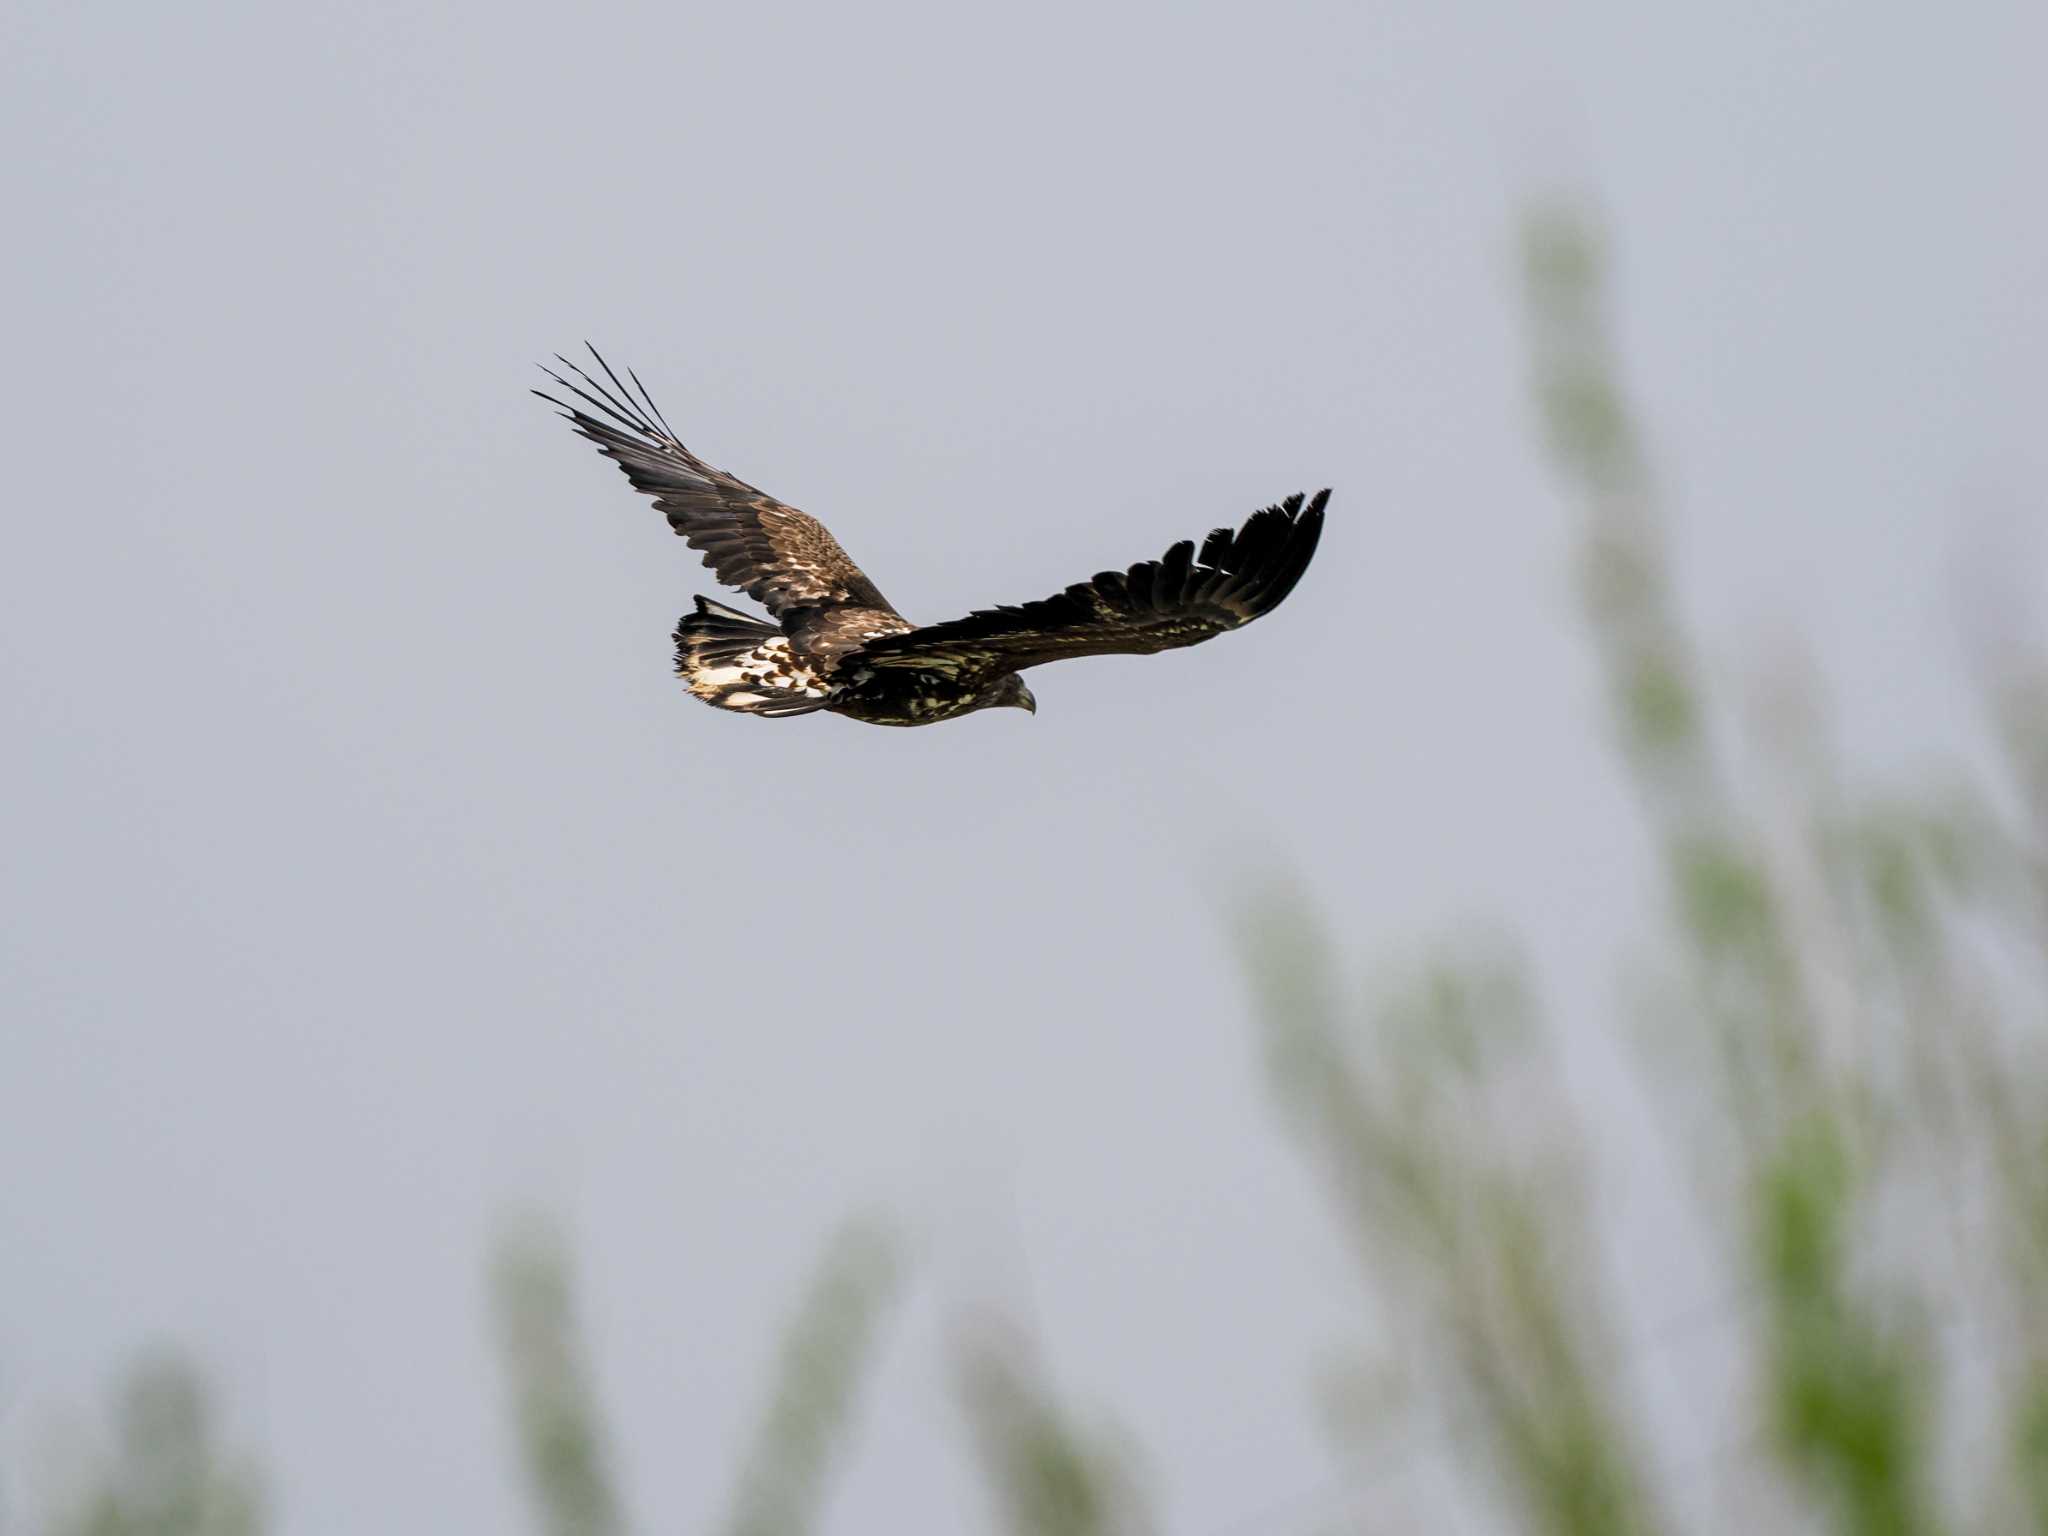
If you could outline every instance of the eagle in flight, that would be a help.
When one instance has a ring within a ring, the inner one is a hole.
[[[1158,559],[1098,575],[1041,601],[976,611],[963,618],[921,628],[903,618],[818,521],[697,458],[676,436],[630,369],[631,390],[592,348],[603,381],[557,355],[572,377],[543,369],[586,408],[536,389],[647,494],[721,582],[760,602],[776,622],[769,623],[701,596],[675,629],[676,670],[694,696],[720,709],[771,717],[826,711],[878,725],[924,726],[990,707],[1036,708],[1020,671],[1071,656],[1145,654],[1193,645],[1249,623],[1278,606],[1299,581],[1317,547],[1328,490],[1256,511],[1239,529],[1217,528],[1200,545],[1182,540]]]

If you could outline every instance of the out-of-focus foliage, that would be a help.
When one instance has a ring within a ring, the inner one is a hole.
[[[613,1485],[603,1429],[578,1328],[571,1266],[556,1232],[533,1221],[507,1232],[499,1240],[492,1268],[492,1296],[520,1449],[538,1525],[549,1536],[614,1536],[625,1527]]]
[[[1269,1059],[1285,1110],[1325,1175],[1377,1298],[1412,1352],[1420,1352],[1441,1407],[1473,1415],[1487,1434],[1488,1468],[1533,1529],[1561,1536],[1625,1536],[1659,1530],[1628,1410],[1614,1387],[1610,1363],[1618,1351],[1595,1277],[1582,1258],[1589,1236],[1566,1192],[1565,1148],[1528,1111],[1547,1078],[1541,1039],[1522,977],[1498,961],[1443,962],[1396,990],[1372,1022],[1370,1049],[1360,1048],[1352,1016],[1335,997],[1326,945],[1311,914],[1277,898],[1257,913],[1247,952],[1269,1026]]]
[[[725,1530],[732,1536],[802,1536],[815,1528],[835,1452],[846,1435],[879,1322],[896,1292],[899,1265],[894,1241],[881,1226],[851,1223],[831,1243],[783,1341],[766,1412],[739,1474]],[[611,1461],[579,1330],[570,1262],[552,1227],[530,1222],[501,1238],[493,1267],[494,1300],[525,1472],[540,1527],[550,1536],[613,1536],[628,1529],[609,1469]]]
[[[1728,1273],[1746,1432],[1731,1446],[1657,1447],[1626,1387],[1632,1376],[1581,1187],[1583,1148],[1548,1062],[1547,1034],[1512,964],[1444,964],[1363,1009],[1340,996],[1329,941],[1311,913],[1279,900],[1252,916],[1248,945],[1280,1101],[1332,1188],[1383,1323],[1407,1344],[1406,1375],[1469,1428],[1500,1528],[1551,1533],[1722,1528],[1739,1502],[1775,1529],[1881,1536],[2048,1528],[2048,829],[2048,670],[2029,656],[2004,657],[1985,688],[2003,752],[2003,781],[1913,796],[1869,791],[1835,762],[1817,706],[1784,695],[1754,739],[1725,727],[1677,604],[1645,449],[1607,331],[1601,248],[1590,221],[1571,205],[1550,205],[1525,221],[1523,249],[1536,405],[1555,461],[1579,508],[1585,607],[1621,745],[1665,871],[1672,977],[1657,1005],[1667,1051],[1646,1075],[1652,1116],[1705,1193],[1700,1224]],[[1676,1514],[1659,1468],[1692,1463],[1745,1494],[1704,1525]]]
[[[1134,1482],[1104,1438],[1079,1428],[1044,1385],[1020,1339],[986,1328],[964,1346],[959,1364],[962,1402],[1002,1529],[1014,1536],[1138,1536],[1154,1528]]]
[[[114,1443],[92,1474],[88,1486],[68,1501],[70,1507],[51,1523],[52,1536],[255,1536],[266,1527],[257,1480],[248,1462],[220,1447],[210,1400],[201,1378],[183,1359],[168,1355],[143,1360],[132,1369],[117,1396]]]
[[[1532,216],[1525,241],[1537,389],[1558,461],[1583,508],[1592,630],[1670,882],[1675,942],[1687,965],[1673,1011],[1698,1043],[1724,1134],[1683,1149],[1707,1163],[1727,1202],[1718,1224],[1763,1308],[1751,1336],[1767,1455],[1817,1518],[1846,1533],[2048,1528],[2037,1469],[2048,1318],[2040,1187],[2048,1165],[2048,1072],[2044,1073],[2044,999],[2048,999],[2048,786],[2037,753],[2048,715],[2041,692],[1994,686],[2006,747],[2006,783],[1953,788],[1932,799],[1876,797],[1836,768],[1815,708],[1792,702],[1759,746],[1771,788],[1743,803],[1727,790],[1734,748],[1714,741],[1705,687],[1686,645],[1604,324],[1598,243],[1588,221],[1567,207]],[[1664,1080],[1658,1094],[1698,1094],[1692,1080]]]
[[[741,1472],[726,1530],[733,1536],[800,1536],[815,1529],[834,1455],[849,1431],[856,1393],[871,1356],[877,1328],[897,1290],[899,1264],[894,1241],[879,1224],[855,1223],[842,1230],[828,1247],[804,1301],[784,1337],[769,1405]]]

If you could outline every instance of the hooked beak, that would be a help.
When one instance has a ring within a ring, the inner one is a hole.
[[[1021,708],[1034,715],[1036,711],[1036,705],[1035,696],[1027,689],[1022,689],[1020,698],[1016,702],[1015,707]]]

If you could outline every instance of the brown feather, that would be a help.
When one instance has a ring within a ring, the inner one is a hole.
[[[845,605],[894,615],[894,608],[817,520],[698,458],[671,432],[643,388],[637,401],[593,349],[591,353],[611,387],[566,359],[559,359],[581,384],[548,369],[555,382],[585,403],[589,411],[542,391],[534,391],[563,411],[576,429],[619,465],[635,488],[653,498],[676,532],[701,553],[720,581],[748,594],[777,616],[804,607]]]

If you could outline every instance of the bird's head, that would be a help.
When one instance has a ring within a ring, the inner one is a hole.
[[[994,707],[1009,707],[1020,708],[1034,714],[1036,710],[1036,699],[1018,674],[1012,673],[1005,677],[995,691],[990,703]]]

